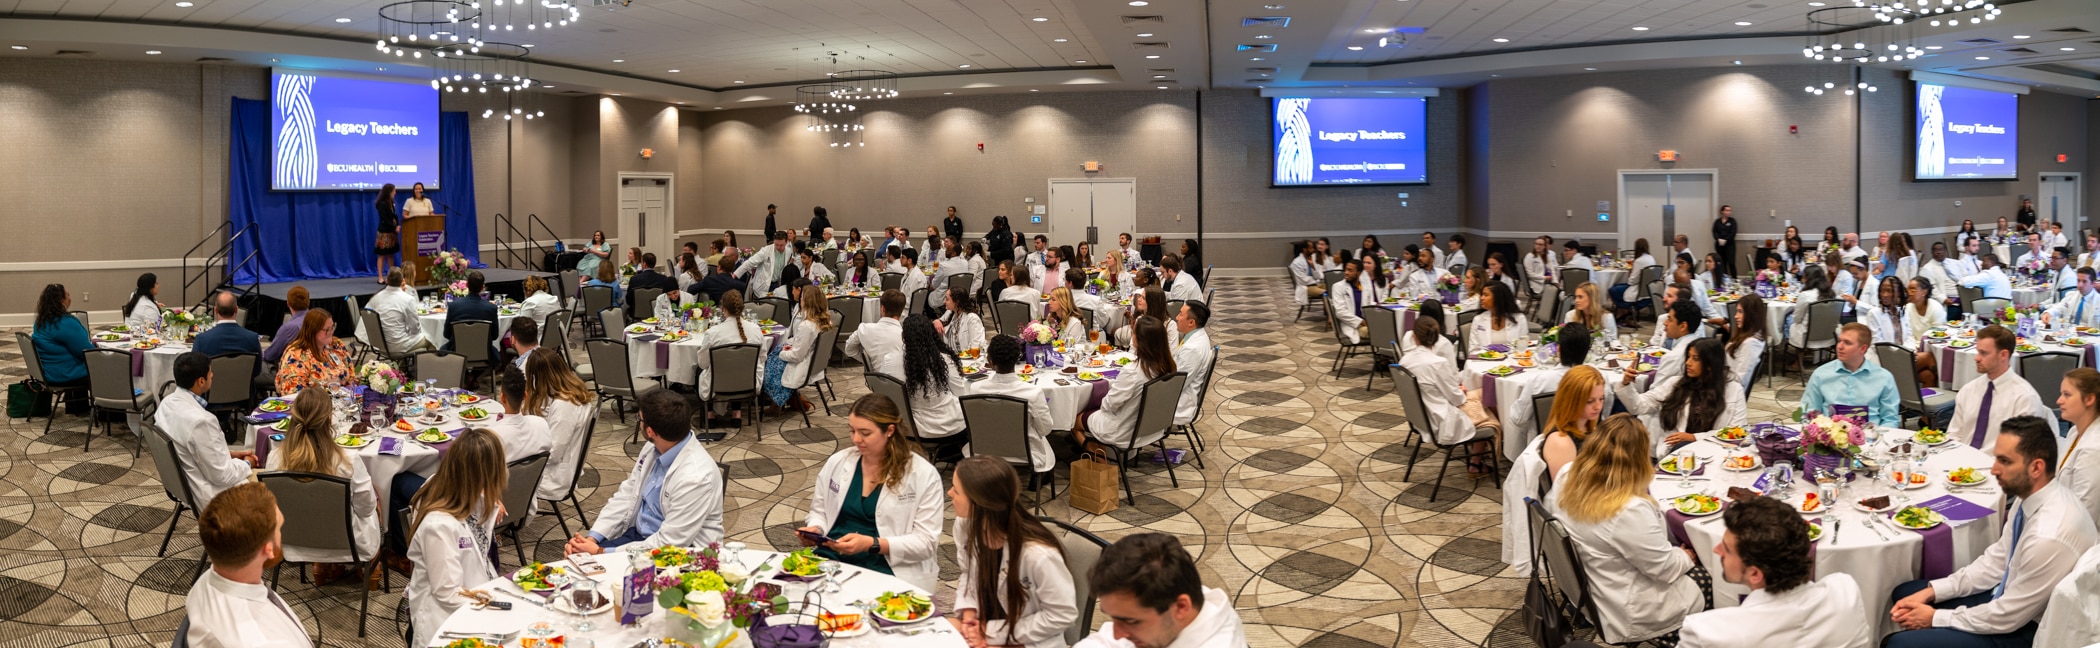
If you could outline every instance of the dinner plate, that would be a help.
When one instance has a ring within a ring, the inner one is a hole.
[[[597,600],[601,605],[580,612],[586,615],[595,615],[610,610],[614,604],[614,597],[606,590],[611,584],[605,584],[594,590],[597,594]],[[569,592],[557,592],[549,600],[550,607],[564,611],[574,613],[579,611]]]
[[[1730,459],[1723,459],[1720,463],[1722,468],[1734,472],[1747,472],[1759,470],[1763,468],[1762,459],[1755,455],[1738,455],[1748,457],[1752,463],[1749,467],[1738,468],[1733,466]]]
[[[1809,523],[1809,537],[1812,543],[1813,542],[1819,541],[1823,534],[1823,526],[1819,523]]]
[[[1683,504],[1690,502],[1693,495],[1684,495],[1672,500],[1672,508],[1681,514],[1691,517],[1701,517],[1718,513],[1726,506],[1717,506],[1713,511],[1697,512],[1693,512],[1687,511],[1683,508]]]
[[[1829,509],[1829,503],[1821,499],[1820,495],[1812,490],[1796,496],[1789,496],[1787,503],[1801,513],[1820,513]],[[1804,508],[1810,495],[1817,497],[1817,505],[1813,508]]]
[[[1894,510],[1896,506],[1892,500],[1889,505],[1879,509],[1870,508],[1860,503],[1856,498],[1852,503],[1853,508],[1860,511],[1875,513],[1886,513]]]
[[[1967,483],[1955,481],[1950,474],[1942,481],[1950,488],[1964,488],[1980,486],[1989,483],[1989,479],[1985,477],[1973,482],[1967,482]],[[1985,474],[1979,470],[1978,472],[1979,476]]]
[[[1917,530],[1929,529],[1937,526],[1945,522],[1944,516],[1935,511],[1926,510],[1929,517],[1929,523],[1916,526],[1904,523],[1895,516],[1890,516],[1890,520],[1900,527]]]

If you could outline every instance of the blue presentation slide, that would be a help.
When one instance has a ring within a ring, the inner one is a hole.
[[[427,190],[439,189],[439,92],[428,84],[324,75],[301,71],[273,70],[272,121],[273,137],[272,190],[372,190],[389,183],[404,189],[416,182],[424,183]]]
[[[2010,93],[1919,82],[1916,89],[1916,180],[2017,180],[2018,120],[2018,96]]]
[[[1390,98],[1273,98],[1273,186],[1297,186],[1355,184],[1426,184],[1426,99],[1409,97]]]

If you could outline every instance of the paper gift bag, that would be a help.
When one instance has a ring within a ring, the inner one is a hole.
[[[1119,475],[1116,464],[1097,456],[1084,455],[1072,463],[1069,491],[1069,503],[1072,508],[1094,514],[1105,514],[1118,508],[1119,492]]]

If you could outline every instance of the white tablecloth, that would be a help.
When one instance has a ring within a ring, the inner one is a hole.
[[[1928,338],[1925,343],[1926,348],[1936,354],[1941,389],[1957,389],[1978,376],[1975,364],[1977,355],[1973,335],[1961,338],[1962,329],[1955,329],[1949,334],[1955,336],[1944,340]],[[2079,348],[2053,342],[2045,342],[2038,340],[2028,340],[2038,350],[2029,352],[2015,351],[2015,358],[2040,352],[2066,352],[2079,354],[2083,362],[2082,366],[2093,367],[2100,358],[2094,343],[2100,343],[2100,335],[2084,335],[2079,337],[2089,343]],[[1957,340],[1967,346],[1956,347],[1953,342]]]
[[[1630,274],[1630,270],[1618,269],[1595,269],[1591,271],[1592,282],[1597,284],[1603,290],[1627,281]]]
[[[658,607],[640,623],[630,627],[621,626],[612,608],[588,618],[594,627],[589,633],[573,631],[574,615],[555,612],[524,601],[526,596],[505,575],[477,587],[497,593],[495,599],[514,603],[510,611],[461,609],[448,619],[439,632],[450,630],[495,631],[506,633],[540,621],[551,622],[561,633],[589,638],[597,648],[626,648],[650,638],[660,639],[666,636],[666,618],[674,616]],[[831,645],[843,648],[883,647],[912,648],[959,647],[967,645],[944,617],[939,617],[913,626],[937,631],[911,636],[870,631],[858,636],[831,639]],[[913,590],[912,586],[896,577],[841,563],[839,573],[841,592],[813,599],[827,608],[849,609],[852,602],[871,601],[884,592]],[[628,563],[625,552],[617,549],[596,557],[608,573],[594,578],[601,582],[601,593],[617,594],[615,575],[625,575]],[[813,584],[779,582],[791,606],[798,606]],[[742,563],[755,566],[770,561],[776,565],[783,554],[746,549]],[[729,647],[746,648],[752,645],[742,631]],[[567,567],[566,561],[553,564]]]
[[[410,435],[390,425],[371,437],[372,443],[352,451],[365,465],[372,479],[377,499],[383,508],[389,500],[393,478],[405,471],[428,477],[434,474],[441,456],[440,449],[410,439]],[[456,436],[468,427],[467,423],[458,417],[457,412],[476,406],[496,416],[507,412],[495,398],[481,396],[478,402],[445,410],[437,415],[440,420],[432,425],[414,420],[418,431],[432,426]],[[275,445],[265,436],[280,433],[266,424],[256,429],[258,450],[266,455],[266,445]],[[379,453],[381,437],[400,438],[400,455]],[[338,421],[335,432],[341,434],[349,431],[350,425]],[[390,523],[391,516],[381,515],[382,529]],[[441,447],[449,448],[449,442]]]
[[[702,342],[705,328],[677,342],[665,343],[660,340],[642,341],[636,339],[644,335],[661,335],[662,331],[652,330],[636,334],[634,326],[630,326],[626,334],[630,367],[636,379],[662,377],[673,383],[684,385],[695,385],[700,370],[709,366],[711,361]],[[759,346],[759,364],[762,369],[773,346],[785,331],[783,326],[764,327],[765,334],[751,341]],[[667,347],[667,362],[660,366],[658,345]]]
[[[1559,378],[1540,379],[1546,372],[1526,368],[1523,372],[1496,379],[1494,394],[1482,393],[1483,405],[1492,409],[1502,424],[1502,443],[1505,456],[1513,460],[1528,446],[1532,438],[1539,433],[1532,416],[1522,414],[1529,411],[1529,400],[1535,395],[1556,390]],[[1516,359],[1493,361],[1473,359],[1470,353],[1460,370],[1468,393],[1482,390],[1486,372],[1498,366],[1516,366]],[[1616,398],[1615,389],[1624,372],[1625,361],[1618,367],[1608,367],[1607,352],[1592,352],[1592,358],[1601,358],[1589,364],[1602,372],[1607,380],[1604,410],[1609,413]],[[1653,371],[1637,376],[1634,385],[1644,391],[1653,379]],[[1525,403],[1526,410],[1517,409],[1518,403]]]
[[[1877,637],[1895,630],[1888,620],[1891,589],[1900,584],[1918,578],[1923,542],[1918,534],[1890,526],[1880,527],[1881,536],[1861,518],[1871,515],[1850,505],[1860,498],[1889,492],[1857,480],[1848,492],[1841,491],[1839,499],[1845,503],[1807,517],[1822,519],[1824,535],[1816,547],[1816,574],[1847,573],[1859,584],[1866,611],[1863,621],[1878,628]],[[1762,472],[1754,471],[1737,472],[1721,469],[1718,462],[1732,450],[1703,438],[1684,448],[1710,464],[1703,480],[1692,481],[1689,489],[1676,477],[1657,475],[1650,492],[1667,507],[1670,499],[1694,491],[1725,499],[1730,486],[1748,487]],[[1952,527],[1953,568],[1958,569],[1974,561],[2001,534],[2003,504],[2001,492],[1993,478],[1985,485],[1955,490],[1956,496],[2002,512]],[[1915,505],[1950,493],[1943,481],[1948,470],[1971,466],[1987,473],[1992,458],[1982,452],[1956,442],[1937,448],[1924,464],[1929,484],[1903,493]],[[1685,523],[1685,532],[1704,566],[1718,577],[1723,567],[1713,550],[1724,530],[1721,514],[1716,513]],[[1715,606],[1732,608],[1749,590],[1716,577],[1713,582]],[[1909,439],[1910,431],[1889,430],[1883,443]],[[1810,488],[1804,483],[1794,486],[1791,497],[1798,499]],[[1835,521],[1843,521],[1842,527],[1833,529]]]
[[[2022,308],[2053,303],[2056,301],[2054,288],[2046,286],[2032,286],[2014,288],[2012,300],[2014,305]]]
[[[1078,380],[1074,374],[1065,374],[1055,367],[1042,367],[1036,376],[1027,379],[1041,388],[1048,402],[1053,430],[1069,431],[1073,429],[1081,413],[1093,399],[1097,384],[1104,395],[1108,385],[1114,379],[1107,378],[1094,382]],[[1130,370],[1128,366],[1119,366],[1113,363],[1122,358],[1135,358],[1131,353],[1119,350],[1102,356],[1103,366],[1098,368],[1090,366],[1088,370],[1099,373],[1106,369]],[[965,360],[963,364],[980,372],[988,370],[982,358],[975,360]],[[983,383],[971,382],[972,386]]]
[[[132,341],[107,342],[96,340],[97,348],[128,351],[135,355],[143,355],[143,360],[137,360],[141,369],[133,375],[134,388],[151,397],[157,395],[160,386],[173,380],[172,371],[173,362],[180,354],[190,351],[194,348],[190,344],[170,342],[149,350],[138,350],[131,347]]]
[[[444,329],[446,314],[442,312],[419,314],[418,322],[425,339],[430,341],[434,346],[443,347],[449,340]],[[516,317],[515,308],[505,307],[500,310],[493,335],[499,340],[505,336]]]

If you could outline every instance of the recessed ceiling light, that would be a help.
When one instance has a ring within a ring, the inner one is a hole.
[[[1647,31],[1651,28],[1644,26],[1635,26],[1630,29],[1637,31]]]
[[[2027,39],[2031,38],[2031,35],[2020,34],[2012,36],[2015,39]]]
[[[1032,92],[1039,92],[1039,89],[1033,89],[1033,88],[1028,91]]]
[[[17,45],[12,45],[11,49],[19,51],[25,51],[29,49],[27,46]]]
[[[614,63],[623,63],[626,61],[623,59],[615,59],[611,61]]]
[[[1148,33],[1141,33],[1137,34],[1137,37],[1150,37],[1154,36],[1154,33]]]
[[[1498,74],[1491,74],[1491,78],[1498,78],[1501,76]]]
[[[1260,39],[1272,39],[1274,36],[1266,34],[1260,34],[1262,35],[1257,35],[1253,38]]]
[[[1036,17],[1031,19],[1034,22],[1047,22],[1049,18],[1043,17]]]
[[[1976,56],[1975,59],[1980,61],[1985,60],[1990,60],[1990,57],[1986,56]]]
[[[1063,43],[1064,42],[1068,42],[1069,39],[1063,38],[1058,38],[1053,40],[1053,42]]]
[[[1369,28],[1369,29],[1362,30],[1366,33],[1378,33],[1384,30],[1376,28]]]
[[[2075,51],[2075,47],[2065,46],[2067,47],[2060,47],[2060,51]]]
[[[1825,6],[1825,3],[1821,2],[1809,2],[1808,5],[1812,7],[1820,7]]]
[[[621,96],[621,93],[610,93],[611,96]]]
[[[189,8],[194,6],[193,2],[184,1],[182,2],[176,2],[175,6],[179,8]]]
[[[957,67],[960,69],[965,69],[971,67],[971,65],[969,64],[961,64]]]
[[[1742,65],[1742,61],[1740,60],[1734,60],[1731,62],[1735,65]]]
[[[1493,41],[1497,43],[1507,43],[1511,39],[1505,38],[1494,38]]]
[[[1151,59],[1157,59],[1161,58],[1161,55],[1146,55],[1146,57],[1144,58]]]
[[[349,23],[353,21],[353,19],[345,17],[339,17],[333,21],[340,24]]]
[[[1587,71],[1595,71],[1598,69],[1594,67],[1585,67],[1584,69]]]
[[[1088,62],[1088,60],[1081,59],[1079,60],[1074,60],[1074,64],[1075,63],[1083,64]]]
[[[1931,45],[1924,48],[1930,50],[1941,50],[1943,46]]]
[[[1734,24],[1737,26],[1749,26],[1753,24],[1752,22],[1748,21],[1736,21]]]
[[[1160,86],[1156,86],[1157,89],[1168,89],[1168,86],[1162,85]]]
[[[1166,78],[1166,75],[1161,74],[1159,75],[1154,75],[1153,78],[1156,79],[1162,79]]]
[[[945,92],[942,94],[947,95],[952,95],[955,93],[951,92]]]
[[[1150,4],[1145,0],[1131,0],[1128,4],[1129,6],[1142,7]]]
[[[144,52],[148,55],[160,55],[162,52],[159,50],[148,50]]]
[[[556,86],[550,85],[542,85],[541,87],[544,89],[551,89],[555,87]]]
[[[680,73],[681,71],[682,70],[676,69],[671,69],[667,71],[669,72],[667,73]]]
[[[1264,61],[1266,57],[1253,57],[1249,59],[1252,61]]]
[[[747,82],[743,80],[742,80],[737,80],[732,82],[735,84],[743,84]]]
[[[1285,8],[1284,5],[1278,4],[1269,4],[1264,6],[1265,8],[1271,10],[1280,10]]]
[[[686,102],[681,101],[677,101],[676,104],[680,105],[684,105]]]
[[[1364,49],[1362,46],[1350,46],[1346,49],[1353,51],[1360,51]]]

